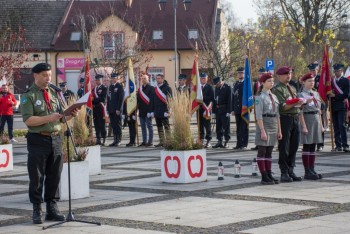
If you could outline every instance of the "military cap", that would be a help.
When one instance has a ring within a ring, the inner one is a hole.
[[[279,68],[276,73],[278,75],[283,75],[288,74],[292,72],[292,68],[288,66],[283,66]]]
[[[237,70],[237,72],[244,72],[244,68],[242,67],[238,67]]]
[[[306,81],[308,79],[314,78],[315,77],[312,73],[308,73],[304,75],[301,79],[301,81]]]
[[[263,73],[267,72],[265,71],[267,70],[263,67],[261,67],[258,71],[258,72]]]
[[[112,73],[111,76],[111,78],[117,78],[119,75],[119,73]]]
[[[179,79],[180,80],[187,79],[187,75],[183,74],[179,74],[178,80]]]
[[[212,80],[214,85],[215,85],[221,81],[221,77],[217,76],[218,77],[214,77]]]
[[[269,73],[265,73],[259,78],[259,82],[263,83],[264,82],[268,79],[273,78],[272,74],[268,72]]]
[[[95,76],[95,80],[99,80],[103,78],[103,75],[99,74],[96,74]]]
[[[60,83],[59,84],[60,87],[65,87],[67,83],[68,82],[62,82]]]
[[[200,78],[204,78],[208,77],[207,73],[200,73]]]
[[[84,83],[85,82],[85,78],[81,77],[79,81],[79,83]]]
[[[334,71],[342,70],[344,67],[344,65],[339,63],[335,64],[333,66]]]
[[[47,71],[51,70],[51,65],[47,63],[40,63],[36,65],[32,68],[32,73],[39,73],[43,71]]]
[[[318,64],[314,63],[312,63],[307,66],[310,71],[315,70],[318,68]]]

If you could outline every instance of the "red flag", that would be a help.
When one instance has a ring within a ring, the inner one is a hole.
[[[203,97],[201,88],[199,75],[198,62],[198,56],[196,55],[193,66],[191,76],[192,87],[191,94],[190,99],[191,97],[191,113],[194,113],[199,107],[203,101]]]
[[[90,92],[89,98],[87,104],[86,103],[87,110],[87,114],[91,116],[92,114],[92,97],[91,88],[90,75],[89,62],[89,58],[87,55],[86,59],[85,70],[85,82],[84,89],[85,93]]]
[[[328,45],[325,45],[324,53],[322,62],[322,66],[320,79],[319,84],[318,91],[323,102],[325,103],[327,100],[327,95],[331,93],[332,92],[331,83],[330,67],[329,60],[328,49]]]

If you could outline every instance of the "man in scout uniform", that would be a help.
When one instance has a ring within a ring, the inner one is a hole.
[[[79,81],[79,88],[77,92],[77,97],[80,98],[85,94],[84,91],[84,84],[85,80],[82,76]]]
[[[59,132],[61,129],[61,122],[63,115],[58,113],[59,107],[59,98],[54,90],[48,87],[51,80],[51,66],[46,63],[40,63],[31,68],[34,75],[34,84],[21,96],[21,111],[24,123],[28,126],[27,142],[28,154],[28,161],[27,165],[30,182],[29,183],[29,198],[31,203],[33,203],[33,214],[32,219],[34,224],[39,224],[43,223],[42,218],[42,212],[41,203],[46,201],[46,220],[63,221],[66,217],[59,212],[56,201],[60,198],[56,196],[60,180],[63,162],[62,140]],[[77,110],[75,110],[66,118],[68,120],[77,115]],[[44,184],[45,184],[44,199],[42,197]]]
[[[59,84],[59,85],[62,90],[63,96],[65,97],[65,101],[68,103],[74,96],[74,94],[71,90],[67,89],[67,82],[62,82],[60,83]]]
[[[104,145],[105,144],[106,134],[105,119],[107,116],[105,106],[106,97],[107,93],[107,88],[103,85],[101,80],[103,77],[103,75],[97,74],[95,78],[96,85],[92,91],[93,101],[92,99],[93,109],[93,118],[96,135],[97,140],[96,144],[100,145]],[[101,143],[101,139],[102,137],[103,141]]]
[[[300,137],[299,132],[299,108],[304,102],[295,98],[297,97],[296,89],[292,86],[289,83],[292,77],[292,68],[287,66],[283,66],[278,69],[276,73],[278,77],[279,82],[272,90],[273,94],[275,94],[278,99],[279,104],[280,122],[281,124],[282,138],[279,142],[278,148],[279,150],[279,165],[281,172],[281,182],[301,181],[303,179],[295,175],[294,171],[296,155],[299,145],[299,141]]]

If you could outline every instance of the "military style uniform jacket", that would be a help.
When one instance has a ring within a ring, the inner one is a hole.
[[[93,106],[93,110],[96,114],[97,113],[103,112],[102,105],[100,105],[100,103],[104,104],[106,99],[107,92],[107,88],[102,84],[100,85],[95,87],[93,91],[94,93],[96,89],[96,91],[97,97],[94,97],[92,102]]]
[[[161,100],[158,95],[156,90],[155,90],[154,103],[154,116],[157,118],[164,118],[164,114],[165,112],[169,112],[168,105],[161,101]],[[172,91],[168,83],[165,82],[159,87],[163,94],[165,94],[167,97],[172,96]],[[156,89],[158,87],[154,88]]]
[[[275,94],[278,100],[279,104],[279,114],[282,115],[289,115],[293,116],[297,115],[300,111],[299,108],[292,108],[288,110],[284,110],[284,106],[286,105],[286,101],[297,97],[296,89],[292,86],[288,84],[290,88],[291,92],[291,94],[289,91],[286,84],[280,83],[280,82],[272,89],[272,93]]]
[[[279,113],[278,109],[279,103],[277,97],[269,91],[262,90],[262,92],[255,97],[256,120],[262,120],[263,122],[265,131],[267,135],[267,141],[261,140],[261,131],[257,123],[256,125],[256,129],[255,144],[259,146],[274,146],[278,140],[277,136],[278,130],[278,123]],[[270,96],[271,93],[271,98]]]
[[[52,88],[48,88],[49,98],[50,96],[50,102],[52,106],[52,110],[48,110],[44,97],[43,93],[37,85],[33,84],[21,97],[21,111],[24,122],[32,116],[46,116],[59,111],[59,99],[56,93]],[[42,125],[38,126],[28,126],[29,132],[31,133],[50,132],[57,132],[61,130],[60,120]]]
[[[212,86],[208,84],[204,84],[202,90],[203,99],[203,103],[207,106],[209,106],[212,101],[212,105],[214,106],[214,100],[215,102],[214,95],[214,90]],[[204,110],[202,106],[199,110],[202,115],[204,112]]]
[[[233,86],[232,104],[232,109],[235,115],[236,114],[241,114],[242,110],[242,104],[243,86],[243,80],[242,82],[238,81],[237,80]]]
[[[307,103],[304,105],[300,114],[303,114],[304,119],[306,126],[308,130],[308,134],[306,136],[302,131],[303,126],[300,123],[300,143],[303,144],[308,144],[321,143],[323,142],[322,135],[322,121],[320,117],[321,105],[321,99],[318,92],[311,90],[307,90],[304,88],[298,95],[298,97],[308,99],[314,97],[314,101],[310,103]]]
[[[232,112],[232,108],[231,99],[232,99],[231,94],[231,87],[225,83],[220,87],[216,87],[215,90],[214,112],[217,114],[225,114],[230,113]]]
[[[84,95],[84,88],[79,88],[77,92],[77,97],[80,98]]]
[[[117,111],[121,111],[122,114],[123,107],[124,95],[124,91],[123,86],[119,83],[117,81],[117,83],[113,85],[113,84],[110,85],[108,90],[107,105],[107,109],[108,113],[114,113]]]
[[[332,110],[333,112],[336,111],[346,110],[347,108],[346,100],[348,100],[349,96],[349,81],[347,78],[343,77],[342,77],[337,81],[335,81],[338,87],[342,90],[343,94],[339,93],[336,92],[332,80],[332,88],[336,96],[331,98],[332,104]]]
[[[63,95],[65,98],[66,102],[67,102],[72,98],[74,97],[74,93],[70,90],[67,89],[63,94]]]
[[[178,92],[186,92],[190,93],[190,87],[189,87],[185,85],[186,86],[179,86],[177,89]]]
[[[147,113],[152,113],[154,108],[154,87],[149,84],[146,84],[144,87],[143,84],[140,88],[145,95],[149,98],[149,102],[148,104],[142,99],[140,91],[137,92],[137,99],[139,115],[141,117],[147,117]]]
[[[319,85],[320,79],[320,75],[316,75],[315,78],[314,90],[315,89],[317,92]]]

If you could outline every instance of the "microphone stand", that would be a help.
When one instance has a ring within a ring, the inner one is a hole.
[[[67,129],[64,134],[66,138],[67,150],[67,154],[68,162],[67,160],[68,170],[68,179],[69,205],[69,210],[67,215],[66,220],[47,226],[43,226],[43,230],[59,225],[69,222],[78,222],[82,223],[95,224],[100,226],[102,224],[99,222],[93,222],[81,220],[78,220],[74,218],[74,213],[72,212],[71,201],[71,192],[70,161],[70,157],[69,140],[71,140],[73,146],[74,152],[76,155],[78,154],[74,140],[72,136],[72,132],[69,126],[65,115],[64,114],[63,107],[62,103],[64,103],[64,100],[62,100],[62,96],[60,95],[59,90],[53,89],[55,90],[59,100],[58,103],[58,112],[63,115],[63,119],[67,128]]]

